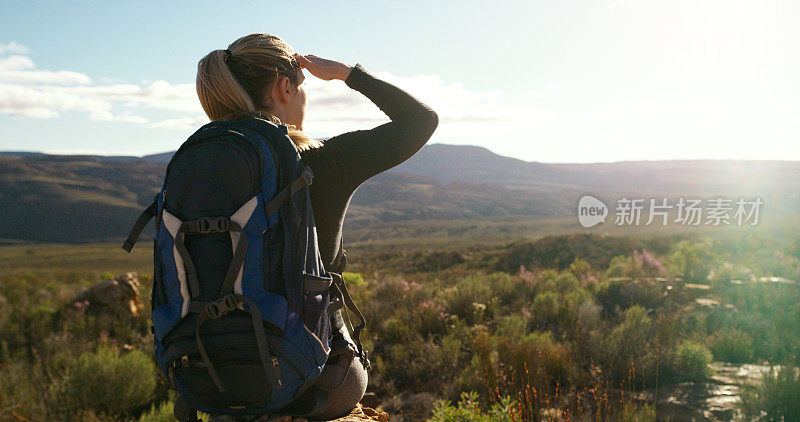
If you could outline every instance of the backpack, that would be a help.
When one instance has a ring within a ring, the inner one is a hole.
[[[161,190],[134,225],[122,248],[129,252],[149,220],[155,217],[154,272],[151,302],[155,355],[158,365],[179,395],[175,405],[175,417],[187,421],[197,421],[197,410],[212,414],[282,415],[305,416],[322,409],[327,401],[326,390],[313,386],[329,357],[344,351],[348,344],[331,344],[332,333],[331,314],[345,306],[357,315],[362,322],[352,330],[357,353],[369,369],[369,361],[359,339],[366,322],[350,297],[341,276],[346,260],[343,249],[338,250],[336,272],[325,270],[319,251],[309,192],[313,177],[311,168],[303,165],[284,125],[253,117],[230,121],[214,121],[203,126],[187,139],[170,160]],[[313,397],[313,409],[297,401],[300,396]]]

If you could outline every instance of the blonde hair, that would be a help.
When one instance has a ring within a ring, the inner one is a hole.
[[[204,110],[212,121],[237,119],[250,116],[259,117],[278,124],[282,123],[278,117],[268,111],[269,91],[278,75],[287,76],[293,85],[297,88],[299,67],[294,55],[294,50],[284,41],[275,35],[254,33],[240,38],[230,44],[226,50],[214,50],[199,61],[196,83],[197,94]],[[298,151],[302,151],[320,146],[321,142],[306,135],[292,124],[287,124],[289,135]]]

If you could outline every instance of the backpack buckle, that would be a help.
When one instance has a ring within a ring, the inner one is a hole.
[[[208,318],[213,320],[218,318],[237,308],[240,302],[240,301],[235,294],[229,294],[222,298],[208,304],[204,310],[208,314]]]
[[[230,220],[226,217],[220,217],[212,218],[204,217],[197,220],[197,232],[202,234],[217,233],[229,231],[230,224]]]

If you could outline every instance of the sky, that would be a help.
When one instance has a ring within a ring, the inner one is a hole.
[[[174,150],[194,131],[208,121],[197,100],[194,84],[198,60],[212,50],[223,48],[240,36],[255,32],[272,33],[286,40],[296,51],[364,66],[368,72],[404,89],[437,111],[441,122],[429,143],[480,145],[502,155],[538,162],[605,162],[631,160],[704,159],[753,159],[800,160],[800,24],[800,1],[676,0],[429,1],[335,2],[140,1],[52,2],[0,0],[0,149],[72,154],[143,155]],[[327,137],[384,123],[388,120],[370,101],[340,81],[322,81],[305,74],[309,101],[304,129],[313,137]]]

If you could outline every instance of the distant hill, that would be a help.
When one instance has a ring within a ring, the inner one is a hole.
[[[583,164],[557,164],[530,162],[498,155],[482,147],[432,144],[401,165],[366,182],[353,197],[347,219],[348,224],[367,225],[391,221],[415,219],[453,219],[498,217],[518,215],[574,215],[578,197],[589,193],[602,199],[622,197],[731,196],[761,196],[771,211],[796,213],[800,206],[800,162],[778,161],[641,161]],[[149,203],[160,187],[166,164],[174,152],[137,157],[123,156],[51,155],[32,152],[0,152],[0,238],[55,242],[76,242],[123,238],[141,209]]]
[[[158,163],[168,164],[173,155],[174,155],[175,151],[171,151],[162,153],[143,156],[142,158],[149,161],[153,162]]]
[[[58,242],[70,242],[100,240],[120,237],[142,208],[158,192],[165,166],[134,157],[118,160],[86,156],[30,155],[26,156],[0,156],[0,238]]]
[[[719,195],[728,193],[739,195],[764,195],[780,193],[797,196],[797,188],[800,183],[800,161],[715,160],[626,161],[610,163],[578,163],[560,164],[529,162],[498,155],[483,147],[437,144],[425,146],[418,154],[389,172],[425,175],[444,182],[460,182],[494,184],[510,188],[572,190],[591,192],[607,192],[612,191],[657,193],[661,195]]]

